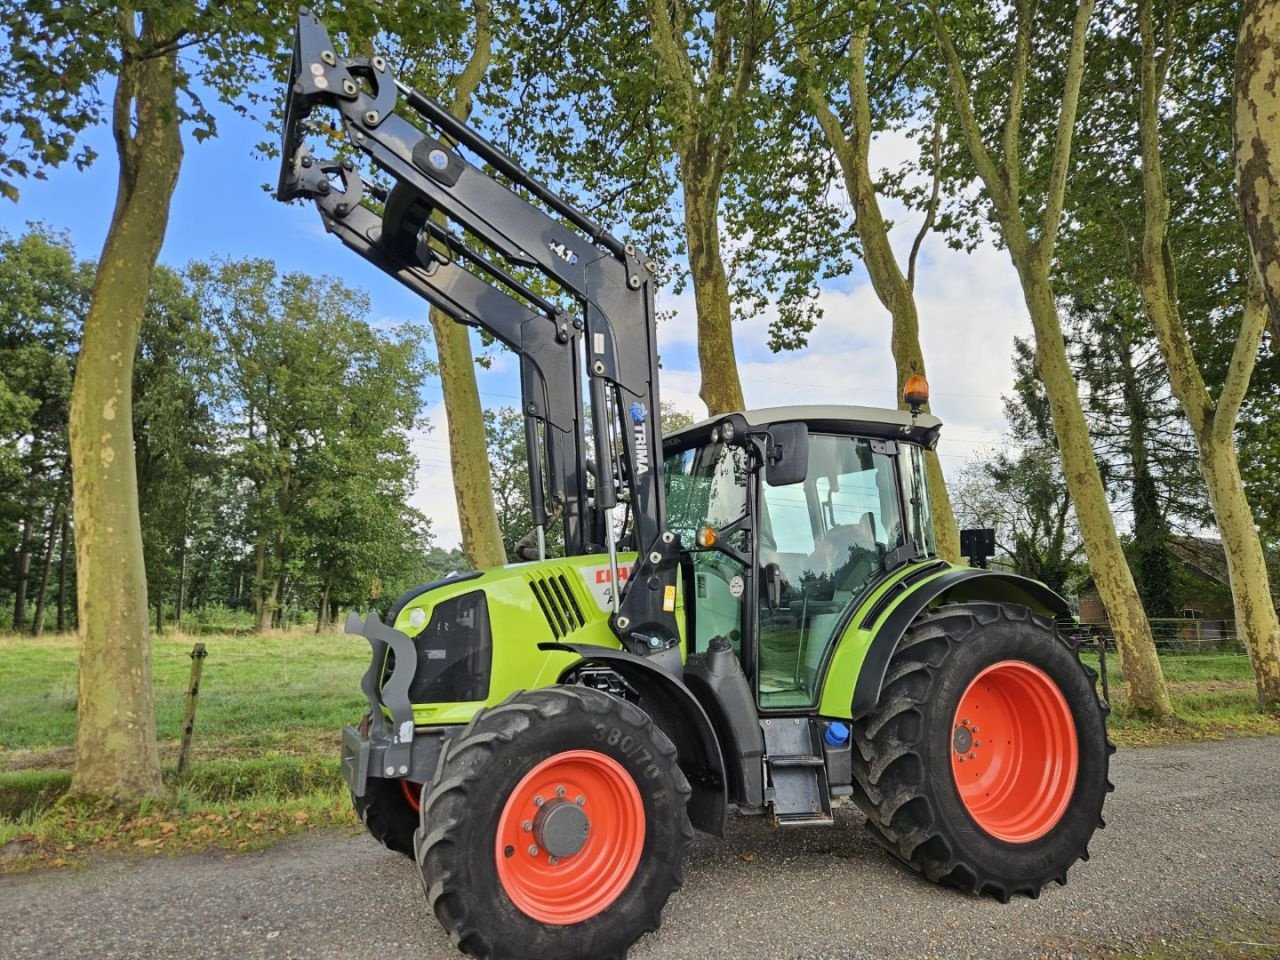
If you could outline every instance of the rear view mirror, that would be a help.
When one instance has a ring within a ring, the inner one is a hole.
[[[805,423],[794,422],[790,423],[775,424],[769,428],[766,441],[766,480],[769,485],[775,487],[790,485],[803,481],[806,477],[808,462],[808,429]]]

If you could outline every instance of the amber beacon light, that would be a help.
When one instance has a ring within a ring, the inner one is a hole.
[[[925,376],[916,374],[909,377],[904,384],[903,393],[903,400],[910,408],[913,415],[918,414],[923,406],[929,402],[929,386]]]

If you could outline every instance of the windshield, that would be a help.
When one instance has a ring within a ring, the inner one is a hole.
[[[702,526],[723,527],[740,518],[746,511],[746,483],[748,468],[747,454],[743,447],[728,447],[722,443],[712,443],[704,446],[690,448],[671,455],[664,460],[664,481],[666,488],[668,528],[679,534],[686,549],[692,545],[697,532]]]

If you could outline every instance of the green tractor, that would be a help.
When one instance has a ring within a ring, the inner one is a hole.
[[[460,949],[478,957],[559,960],[621,958],[640,935],[657,927],[695,829],[720,836],[730,814],[768,816],[780,827],[832,826],[834,801],[853,801],[890,854],[934,881],[1006,901],[1015,893],[1033,897],[1086,855],[1107,793],[1110,746],[1093,676],[1057,627],[1068,605],[1042,583],[937,558],[923,462],[942,425],[920,411],[928,385],[910,383],[906,411],[818,405],[732,413],[661,437],[653,302],[655,265],[560,198],[442,106],[396,81],[383,57],[338,57],[322,25],[305,9],[299,18],[285,124],[279,198],[314,201],[327,231],[460,322],[485,329],[519,356],[534,528],[519,549],[528,562],[450,576],[400,596],[385,616],[350,617],[346,629],[371,643],[366,720],[343,731],[342,766],[356,809],[376,839],[416,860],[431,907]],[[338,113],[355,154],[366,153],[380,171],[365,179],[351,159],[317,160],[308,145],[316,109]],[[547,532],[559,532],[565,556],[547,557]]]

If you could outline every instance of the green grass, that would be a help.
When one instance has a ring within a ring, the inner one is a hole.
[[[158,733],[167,791],[165,800],[131,816],[58,803],[70,782],[75,728],[77,649],[74,637],[0,636],[0,873],[40,865],[73,863],[88,850],[124,850],[145,854],[187,851],[212,846],[241,850],[254,848],[316,825],[355,825],[337,763],[341,726],[359,718],[366,708],[358,685],[370,656],[365,641],[345,635],[298,632],[261,637],[220,635],[197,638],[206,645],[190,767],[180,778],[175,770],[195,638],[170,634],[153,640],[153,669]]]
[[[77,653],[74,637],[0,637],[0,873],[46,863],[73,863],[87,850],[122,850],[150,854],[198,849],[209,846],[246,850],[316,825],[357,827],[338,770],[339,730],[366,710],[358,684],[369,660],[365,642],[344,635],[299,632],[261,637],[221,635],[201,637],[209,652],[204,664],[190,770],[179,778],[175,766],[194,638],[168,634],[152,641],[158,731],[168,793],[164,801],[130,816],[59,802],[70,782],[75,724]],[[1118,657],[1108,657],[1113,702],[1112,737],[1123,745],[1280,733],[1280,720],[1257,715],[1249,663],[1246,657],[1185,655],[1162,658],[1180,723],[1158,727],[1128,714]]]
[[[313,752],[315,736],[322,735],[335,744],[339,728],[365,712],[359,681],[368,664],[369,648],[363,640],[343,634],[290,633],[264,636],[215,636],[200,638],[208,650],[203,668],[195,731],[197,751],[272,749],[301,754]],[[6,767],[6,752],[73,746],[77,684],[77,649],[73,636],[32,637],[0,636],[0,769]],[[180,735],[194,639],[186,636],[165,635],[153,641],[153,668],[158,736],[175,743]]]
[[[1220,654],[1167,654],[1161,656],[1161,664],[1178,719],[1174,723],[1158,724],[1132,714],[1129,708],[1119,656],[1108,653],[1107,668],[1113,710],[1109,723],[1111,737],[1120,745],[1152,745],[1162,743],[1213,740],[1237,736],[1280,735],[1280,718],[1260,714],[1257,709],[1256,690],[1249,658],[1244,655]],[[1096,670],[1099,665],[1096,653],[1084,653],[1081,659]]]

